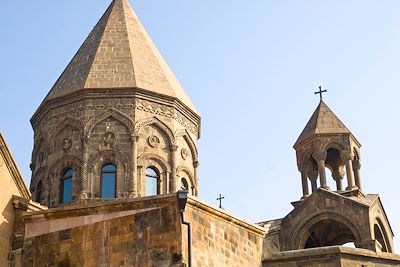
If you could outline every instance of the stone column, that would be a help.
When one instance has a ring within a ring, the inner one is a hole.
[[[302,185],[302,189],[303,195],[301,199],[303,199],[309,196],[309,191],[308,182],[307,171],[305,167],[303,166],[299,167],[299,169],[301,175]]]
[[[325,161],[327,154],[326,152],[319,152],[313,154],[313,158],[317,161],[318,165],[318,169],[320,180],[321,186],[319,187],[330,190],[329,189],[329,187],[327,185],[325,167]]]
[[[170,192],[168,193],[173,193],[177,191],[176,182],[176,167],[177,169],[176,162],[176,157],[178,146],[174,145],[172,145],[171,148],[171,160],[170,158],[171,165],[170,184]]]
[[[196,185],[193,185],[195,189],[194,192],[194,194],[197,198],[198,194],[198,188],[199,184],[198,173],[199,162],[196,158],[194,162],[193,161],[194,173],[194,180],[196,183]]]
[[[343,158],[344,158],[346,165],[346,173],[348,185],[346,188],[346,190],[352,190],[356,188],[354,178],[354,174],[352,166],[353,154],[349,153],[347,154],[345,154]]]
[[[332,174],[333,179],[336,181],[337,190],[339,191],[343,191],[342,178],[343,180],[344,175],[339,169],[338,170],[334,170]]]
[[[83,148],[83,165],[81,171],[80,183],[79,186],[80,186],[79,199],[87,199],[88,197],[88,168],[89,154],[88,150],[89,140],[89,136],[86,137],[81,140]]]
[[[313,192],[316,190],[317,190],[317,185],[318,171],[312,171],[310,175],[309,173],[309,178],[311,182],[312,193]]]
[[[362,187],[360,173],[361,164],[360,160],[353,160],[353,167],[355,182],[356,186],[361,190],[362,190]]]
[[[137,143],[139,139],[139,137],[135,135],[131,135],[132,149],[132,160],[131,164],[132,168],[132,175],[131,173],[132,180],[130,181],[129,188],[129,198],[133,198],[138,196],[138,185],[137,180],[138,182],[137,167]]]

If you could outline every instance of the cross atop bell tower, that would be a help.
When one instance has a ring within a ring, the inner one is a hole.
[[[360,161],[359,153],[361,145],[348,129],[321,99],[320,103],[311,117],[294,146],[296,152],[298,169],[301,174],[303,193],[303,198],[307,197],[310,193],[309,184],[311,184],[311,191],[313,192],[319,187],[330,190],[327,183],[326,168],[330,170],[332,178],[336,183],[336,190],[339,192],[361,192]],[[347,186],[343,187],[342,181],[346,175],[347,181]],[[324,92],[320,89],[320,93]]]

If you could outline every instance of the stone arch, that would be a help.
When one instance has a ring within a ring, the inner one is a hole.
[[[40,153],[45,153],[44,157],[47,157],[50,153],[50,147],[48,143],[50,139],[48,133],[43,129],[41,129],[34,143],[34,146],[32,156],[32,163],[33,165],[31,167],[33,172],[36,167],[37,160],[38,162],[39,160],[39,168],[41,164],[40,159]]]
[[[383,252],[387,252],[392,253],[392,247],[387,233],[388,233],[381,219],[382,218],[377,217],[374,221],[374,237],[382,246],[381,251]]]
[[[175,144],[175,138],[173,133],[169,127],[156,117],[152,117],[154,118],[138,121],[135,125],[135,136],[139,136],[140,131],[146,126],[153,125],[159,129],[166,134],[167,137],[171,147]]]
[[[123,197],[127,196],[128,183],[131,178],[132,171],[130,161],[128,156],[124,152],[113,149],[106,150],[100,151],[93,155],[88,161],[89,174],[90,174],[88,181],[89,183],[90,193],[96,198],[99,194],[100,186],[100,182],[101,168],[106,164],[114,164],[117,168],[117,181],[116,185],[117,197]]]
[[[82,133],[84,129],[84,123],[76,119],[75,119],[68,117],[67,117],[58,125],[57,126],[53,132],[54,133],[50,136],[52,140],[60,134],[60,133],[65,127],[70,126]]]
[[[330,148],[334,148],[338,150],[340,152],[342,152],[344,150],[344,146],[341,144],[337,142],[327,142],[323,147],[324,151],[326,151]]]
[[[128,129],[131,134],[132,135],[134,131],[134,123],[132,119],[127,115],[113,108],[108,110],[102,114],[96,117],[89,121],[89,123],[85,126],[84,131],[85,136],[87,139],[90,135],[94,127],[99,123],[105,120],[110,117],[112,117],[119,121],[121,123]]]
[[[73,200],[77,199],[79,193],[82,176],[82,161],[79,157],[73,156],[75,155],[65,154],[61,159],[56,161],[49,169],[48,176],[49,190],[49,195],[56,198],[50,199],[50,207],[58,204],[60,200],[60,180],[62,176],[64,171],[68,168],[72,168],[73,172]]]
[[[149,167],[153,167],[157,169],[159,173],[160,177],[159,185],[161,194],[168,193],[169,187],[169,175],[171,172],[171,167],[169,163],[165,159],[158,155],[153,153],[146,153],[142,155],[137,159],[138,173],[138,179],[137,183],[138,187],[138,192],[143,192],[140,194],[144,194],[145,186],[145,169]]]
[[[166,171],[170,172],[171,170],[170,164],[164,159],[158,155],[157,154],[149,153],[145,153],[138,158],[137,161],[138,166],[145,166],[151,164],[151,161],[157,162],[162,168],[163,169],[159,171]]]
[[[187,168],[183,166],[179,166],[176,171],[178,175],[182,172],[186,174],[188,179],[189,179],[190,184],[195,187],[197,187],[197,185],[194,178],[193,177],[193,176]]]
[[[358,160],[362,159],[360,157],[360,153],[359,149],[358,149],[355,147],[354,146],[352,150],[354,155],[354,160]]]
[[[183,137],[187,143],[191,151],[193,158],[194,161],[197,161],[198,159],[198,151],[195,143],[191,137],[189,133],[186,129],[182,129],[184,130],[180,130],[175,133],[175,140],[179,137]]]
[[[293,232],[291,243],[292,245],[291,249],[296,250],[305,248],[308,240],[311,236],[310,229],[317,224],[322,222],[326,222],[332,224],[336,224],[338,229],[344,230],[344,226],[349,232],[346,234],[351,233],[353,236],[354,240],[341,240],[345,243],[349,242],[359,242],[362,240],[362,236],[358,228],[347,218],[339,214],[331,212],[331,213],[322,212],[318,214],[314,214],[310,216],[297,226]],[[340,238],[340,236],[337,236],[333,238]]]

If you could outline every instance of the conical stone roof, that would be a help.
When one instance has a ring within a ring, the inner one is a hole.
[[[329,108],[325,103],[321,100],[318,106],[311,117],[306,126],[295,143],[295,147],[303,141],[312,136],[320,134],[352,134],[349,130],[339,119]]]
[[[138,19],[127,0],[114,0],[92,31],[48,94],[44,101],[64,96],[81,90],[101,88],[111,89],[132,88],[140,88],[147,91],[176,98],[193,111],[197,111],[172,72],[169,68]]]

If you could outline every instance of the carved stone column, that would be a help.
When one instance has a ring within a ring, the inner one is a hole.
[[[356,186],[361,190],[362,190],[362,186],[360,172],[361,164],[360,160],[353,160],[353,167],[355,182]]]
[[[199,184],[198,173],[199,162],[196,158],[194,162],[193,161],[194,171],[194,180],[196,183],[197,184],[193,187],[195,188],[193,195],[198,196],[198,188]]]
[[[299,169],[299,170],[301,174],[302,186],[302,190],[303,194],[302,199],[307,198],[305,197],[309,196],[309,190],[308,183],[307,170],[304,166],[300,166]]]
[[[317,152],[312,155],[315,160],[317,161],[318,165],[318,169],[320,180],[321,186],[319,187],[330,190],[329,189],[326,179],[325,164],[325,160],[327,155],[326,151],[322,152]]]
[[[177,191],[176,182],[176,167],[177,169],[176,162],[176,156],[178,148],[178,146],[174,145],[172,145],[171,148],[171,160],[170,158],[171,165],[170,184],[170,192],[168,193],[172,193]]]
[[[339,169],[332,171],[332,176],[335,181],[336,181],[337,190],[339,191],[343,191],[343,187],[342,182],[344,176],[344,172],[343,174]]]
[[[132,179],[129,184],[129,198],[133,198],[138,196],[137,194],[138,190],[137,186],[138,184],[137,165],[137,143],[139,139],[139,137],[135,135],[131,135],[132,149],[132,159],[131,163],[132,173],[131,175]]]
[[[354,157],[353,154],[349,153],[345,153],[343,157],[342,158],[344,159],[346,166],[346,173],[348,185],[346,188],[346,190],[352,190],[356,188],[355,184],[352,160],[353,160]]]
[[[81,175],[80,180],[80,186],[79,199],[87,199],[88,197],[88,168],[89,154],[88,150],[89,136],[86,137],[82,139],[83,153],[83,163]]]

